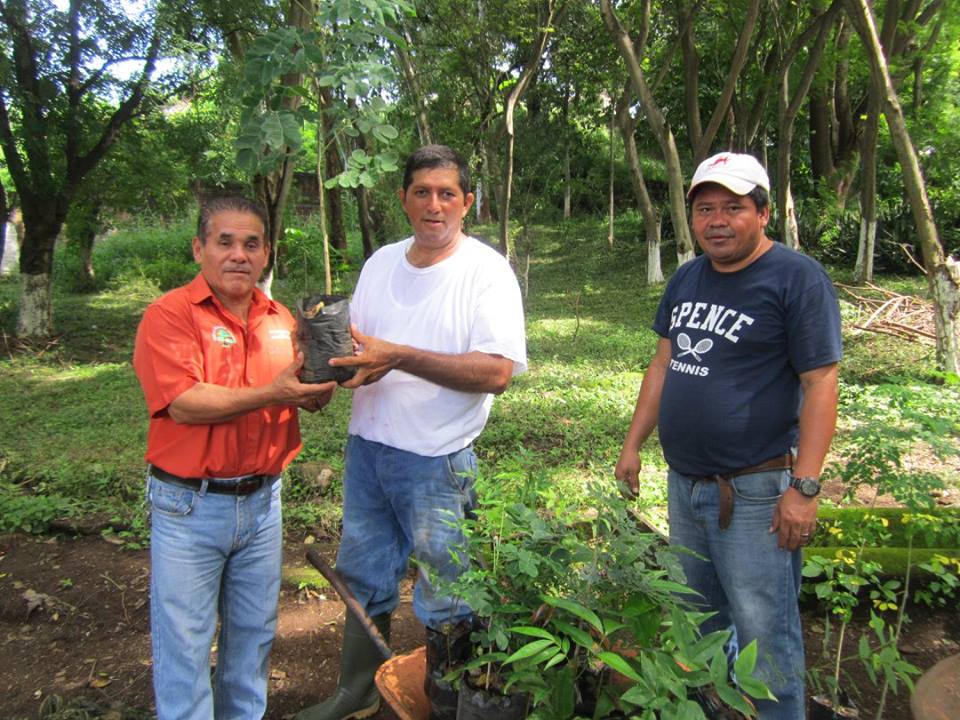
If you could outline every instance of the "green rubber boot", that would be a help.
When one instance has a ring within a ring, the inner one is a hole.
[[[374,682],[375,672],[384,661],[382,656],[365,631],[359,621],[348,611],[344,629],[338,686],[332,695],[321,703],[307,708],[296,715],[296,720],[360,720],[375,715],[380,708],[380,696]],[[390,630],[390,614],[385,614],[372,618],[385,640],[389,642]]]

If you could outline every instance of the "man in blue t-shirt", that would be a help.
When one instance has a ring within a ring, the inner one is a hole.
[[[637,493],[641,448],[656,426],[668,466],[668,507],[671,542],[695,551],[681,557],[688,584],[699,594],[692,602],[716,614],[703,625],[703,632],[730,628],[739,647],[757,639],[759,654],[757,670],[779,701],[756,701],[761,719],[804,719],[804,656],[798,604],[802,548],[815,530],[820,471],[834,432],[838,391],[837,364],[842,355],[839,312],[835,291],[823,268],[814,260],[769,239],[764,232],[769,218],[769,177],[759,162],[750,155],[721,153],[701,163],[690,186],[691,227],[703,254],[678,268],[665,289],[653,326],[661,339],[641,386],[636,407],[615,471],[617,479]]]

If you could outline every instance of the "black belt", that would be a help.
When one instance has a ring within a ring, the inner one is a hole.
[[[734,494],[729,481],[733,478],[755,473],[778,470],[788,470],[792,468],[793,458],[791,454],[787,453],[767,460],[752,466],[740,469],[727,473],[702,476],[703,480],[717,482],[719,493],[719,512],[718,523],[721,530],[725,530],[729,525],[732,518]]]
[[[278,475],[256,474],[225,482],[207,478],[181,477],[168,472],[154,465],[150,465],[148,471],[154,477],[165,482],[200,491],[205,481],[207,485],[207,492],[218,494],[224,494],[240,496],[244,496],[254,493],[265,485],[271,485],[277,479]]]

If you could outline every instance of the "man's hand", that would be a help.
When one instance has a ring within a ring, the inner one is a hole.
[[[816,528],[816,522],[818,503],[817,498],[808,498],[793,488],[788,488],[782,496],[775,509],[770,529],[771,533],[778,532],[778,546],[789,551],[793,551],[808,543]]]
[[[353,378],[342,383],[343,388],[353,389],[364,385],[368,385],[378,381],[399,364],[400,360],[399,356],[400,346],[372,336],[365,335],[359,331],[356,325],[351,324],[351,331],[357,355],[330,359],[329,364],[335,367],[343,366],[356,367],[357,371]]]
[[[295,361],[279,372],[272,382],[273,389],[285,403],[295,404],[305,410],[312,412],[319,410],[328,404],[333,395],[337,383],[333,381],[322,383],[301,383],[298,374],[304,362],[304,356],[302,352],[297,352]]]
[[[168,407],[169,416],[176,422],[183,424],[214,424],[229,421],[252,410],[275,405],[297,405],[311,411],[319,409],[327,404],[332,396],[337,383],[307,384],[299,382],[298,373],[303,363],[303,353],[297,353],[296,360],[281,371],[270,383],[256,387],[232,388],[204,382],[197,383],[177,397]]]
[[[641,468],[641,460],[639,452],[634,451],[624,446],[621,451],[618,461],[615,468],[615,476],[621,487],[621,492],[632,497],[637,497],[639,490],[639,472]]]

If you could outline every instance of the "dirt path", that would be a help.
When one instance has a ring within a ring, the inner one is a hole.
[[[97,537],[62,537],[40,538],[17,535],[0,537],[0,718],[14,720],[37,717],[41,706],[60,696],[74,707],[90,706],[88,716],[115,720],[151,717],[148,557],[145,551],[126,551]],[[269,719],[289,718],[300,708],[327,694],[336,685],[339,639],[344,607],[332,594],[326,597],[284,586],[281,596],[278,635],[272,652]],[[924,669],[941,658],[960,651],[960,618],[956,612],[916,612],[902,644],[908,660]],[[422,644],[423,628],[413,616],[410,601],[410,587],[406,585],[394,624],[393,649],[399,653]],[[809,657],[816,655],[822,636],[822,620],[808,611],[804,620]],[[905,693],[893,699],[884,717],[899,720],[910,717]],[[288,564],[303,565],[303,545],[290,543],[286,551]],[[396,719],[386,708],[376,716],[377,720]]]

